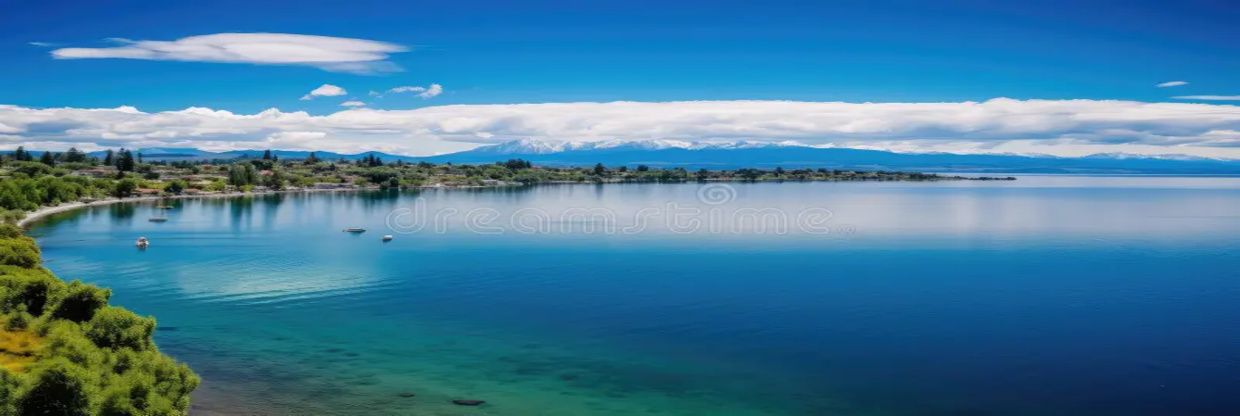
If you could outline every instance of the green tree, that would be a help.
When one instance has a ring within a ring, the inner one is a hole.
[[[594,174],[600,176],[604,175],[606,173],[606,169],[604,165],[602,163],[598,163],[594,166],[593,170]]]
[[[122,148],[118,153],[116,160],[116,166],[120,172],[129,172],[134,171],[136,164],[132,152]]]
[[[72,147],[64,153],[64,161],[70,163],[82,163],[87,161],[87,155],[74,147]]]
[[[13,153],[13,159],[16,161],[32,161],[33,157],[30,153],[25,150],[23,146],[18,146],[16,150]]]
[[[23,415],[90,416],[90,381],[88,373],[83,369],[62,358],[45,365],[42,369],[33,375],[34,382],[30,388],[18,401],[19,412]]]
[[[133,195],[134,192],[138,189],[138,185],[137,181],[131,178],[125,178],[116,182],[113,192],[113,196],[120,198],[125,198]]]
[[[82,283],[78,280],[69,284],[65,290],[65,294],[52,311],[52,317],[80,323],[90,321],[98,310],[106,306],[111,294],[109,290]]]
[[[97,310],[86,326],[86,336],[99,347],[106,348],[127,348],[137,351],[148,350],[152,345],[151,336],[155,327],[155,319],[142,317],[122,308],[110,306]]]
[[[55,166],[55,155],[50,151],[45,151],[40,158],[40,163],[49,166]]]
[[[167,186],[165,187],[165,191],[171,194],[178,195],[182,193],[186,189],[188,185],[184,180],[180,179],[176,179],[169,182]]]

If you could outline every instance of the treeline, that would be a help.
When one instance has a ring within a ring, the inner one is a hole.
[[[103,159],[87,158],[87,162],[77,162],[86,156],[74,149],[57,154],[45,151],[39,159],[51,158],[51,162],[35,161],[32,154],[19,148],[0,159],[0,217],[10,221],[21,216],[22,212],[83,198],[128,197],[140,190],[174,195],[191,190],[200,192],[249,191],[257,187],[269,190],[323,186],[376,186],[382,188],[413,188],[427,186],[492,186],[558,183],[669,183],[721,181],[922,181],[962,179],[1013,179],[1009,178],[968,178],[911,172],[859,171],[832,169],[782,169],[689,170],[679,167],[655,168],[645,165],[628,166],[558,167],[536,166],[527,160],[517,159],[477,165],[434,164],[425,162],[384,161],[372,153],[354,161],[325,161],[312,154],[301,160],[281,160],[268,151],[260,158],[224,161],[143,161],[141,156],[124,149],[105,152]]]
[[[135,157],[133,152],[123,148],[118,151],[106,150],[103,159],[93,157],[75,148],[71,148],[64,152],[45,151],[36,159],[31,152],[25,150],[23,146],[20,146],[12,152],[0,157],[0,161],[37,162],[49,167],[55,167],[62,164],[67,164],[70,169],[88,166],[96,166],[100,165],[116,167],[121,172],[132,172],[142,162],[140,153]]]
[[[41,266],[39,249],[33,240],[12,225],[0,225],[0,312],[3,322],[0,328],[0,416],[21,415],[186,415],[189,407],[190,393],[199,385],[199,378],[186,366],[161,353],[152,342],[152,335],[156,325],[154,318],[139,316],[123,308],[108,305],[110,291],[76,281],[67,284]]]

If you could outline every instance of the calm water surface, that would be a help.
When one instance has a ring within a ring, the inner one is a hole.
[[[55,216],[34,229],[49,268],[61,275],[113,288],[113,302],[158,317],[160,348],[189,364],[205,378],[193,411],[198,414],[494,415],[1240,415],[1240,179],[1034,176],[1011,182],[737,184],[706,189],[701,185],[554,186],[514,190],[289,195],[239,199],[177,201],[166,223],[148,223],[156,208],[145,204],[99,207]],[[448,403],[453,398],[483,399],[488,404],[472,409]],[[132,247],[138,235],[154,241],[145,252]],[[360,236],[342,233],[350,225],[370,229]]]

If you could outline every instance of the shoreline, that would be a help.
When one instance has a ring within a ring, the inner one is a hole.
[[[282,194],[341,192],[353,192],[379,190],[379,188],[356,188],[352,189],[345,188],[341,189],[307,189],[257,192],[231,192],[214,194],[196,195],[146,196],[123,198],[117,198],[113,197],[89,202],[76,202],[64,203],[59,205],[42,207],[36,210],[28,212],[22,219],[16,222],[17,227],[26,229],[32,224],[46,217],[56,214],[72,211],[81,208],[112,205],[122,203],[130,203],[145,202],[175,199],[202,199],[225,198]]]
[[[78,201],[40,208],[29,212],[20,220],[15,223],[19,228],[27,229],[29,225],[48,216],[87,207],[102,206],[124,203],[146,202],[173,199],[202,199],[225,198],[282,194],[375,191],[384,189],[377,187],[362,187],[358,188],[304,189],[253,192],[233,192],[199,195],[168,195],[121,198],[111,197],[89,202]],[[499,188],[517,186],[558,185],[580,184],[584,182],[570,182],[552,181],[538,184],[503,183],[499,184],[474,186],[464,185],[459,186],[427,185],[403,189],[431,190],[436,189],[466,189]],[[1012,180],[1016,178],[946,176],[939,178],[918,180],[914,182],[952,180]],[[736,180],[706,180],[710,183],[755,182]],[[820,182],[835,182],[868,181],[855,179],[853,180],[828,180]],[[602,182],[599,184],[621,184],[630,182],[615,181],[613,182]],[[782,180],[756,181],[757,182],[784,182]]]

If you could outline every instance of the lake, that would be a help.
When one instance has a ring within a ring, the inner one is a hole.
[[[1240,415],[1240,178],[1021,176],[1018,181],[567,185],[511,189],[302,194],[176,201],[163,224],[146,220],[159,214],[153,204],[102,206],[54,216],[33,228],[48,267],[63,278],[87,281],[113,289],[113,303],[159,318],[156,340],[162,350],[191,365],[205,380],[195,395],[194,414],[449,415]],[[479,408],[453,405],[452,399],[486,400]],[[146,251],[132,245],[139,235],[153,241]],[[345,227],[366,227],[365,234],[344,233]]]

